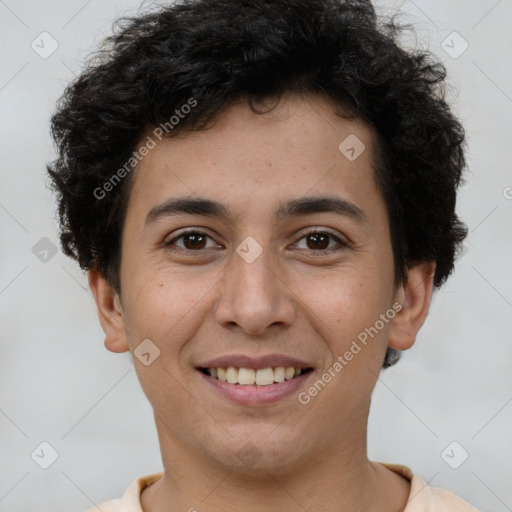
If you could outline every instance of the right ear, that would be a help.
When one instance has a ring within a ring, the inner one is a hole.
[[[124,314],[119,295],[98,270],[90,270],[88,274],[89,284],[97,306],[99,320],[105,334],[105,339],[104,344],[107,349],[113,352],[119,353],[129,351],[129,345],[126,336],[126,328]]]

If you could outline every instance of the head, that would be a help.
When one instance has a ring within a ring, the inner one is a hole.
[[[59,157],[47,167],[59,197],[62,248],[88,272],[106,336],[105,345],[114,352],[133,351],[145,340],[151,340],[152,362],[148,367],[135,357],[139,377],[160,425],[174,438],[229,464],[231,436],[241,443],[247,438],[269,441],[268,434],[276,419],[275,407],[237,409],[223,402],[190,410],[190,400],[201,400],[205,366],[218,356],[291,354],[308,365],[311,383],[323,375],[341,355],[354,354],[311,404],[313,416],[294,402],[293,415],[299,423],[283,424],[271,444],[274,461],[290,463],[290,448],[308,432],[316,432],[304,441],[304,454],[325,443],[355,416],[365,417],[378,371],[395,363],[401,350],[411,347],[427,313],[432,289],[440,287],[452,271],[456,252],[467,232],[455,213],[456,192],[464,166],[464,131],[444,100],[445,69],[427,51],[405,51],[398,46],[399,26],[378,20],[370,1],[204,0],[178,3],[145,16],[125,20],[86,69],[66,90],[51,123]],[[340,400],[348,406],[333,419],[329,407]],[[223,441],[211,448],[213,436]],[[211,426],[190,429],[192,423]]]

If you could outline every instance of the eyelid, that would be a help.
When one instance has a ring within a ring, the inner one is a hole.
[[[350,243],[347,237],[344,236],[327,228],[321,227],[309,227],[306,231],[302,233],[301,239],[309,234],[315,233],[319,233],[326,234],[330,236],[339,240],[339,241],[348,245]]]

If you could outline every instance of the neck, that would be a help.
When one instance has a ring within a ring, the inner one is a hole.
[[[174,512],[180,511],[237,512],[241,510],[249,512],[280,512],[284,510],[295,512],[330,510],[341,512],[360,510],[386,512],[403,510],[409,493],[409,484],[402,478],[381,465],[369,461],[366,455],[366,435],[343,436],[343,441],[336,446],[330,445],[315,453],[306,453],[290,465],[260,469],[249,468],[235,469],[220,465],[206,456],[180,444],[176,439],[161,435],[162,428],[158,428],[164,466],[164,476],[144,492],[141,499],[144,512]]]

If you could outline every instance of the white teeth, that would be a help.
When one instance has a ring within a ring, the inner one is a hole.
[[[238,383],[238,369],[233,367],[228,367],[226,371],[226,376],[228,384],[229,383],[234,384]]]
[[[238,379],[238,383],[244,385],[253,385],[257,381],[255,369],[241,368],[239,370]]]
[[[272,368],[267,368],[263,369],[258,369],[256,373],[256,384],[259,385],[268,385],[273,384],[274,380],[274,372]]]
[[[285,379],[285,368],[283,367],[276,367],[274,371],[274,381],[279,383],[284,381]]]
[[[285,371],[285,379],[287,380],[291,380],[295,375],[295,368],[291,367],[287,367]]]
[[[226,375],[226,369],[222,368],[217,368],[216,371],[217,371],[218,379],[225,382],[227,380]],[[213,375],[212,376],[213,378]]]
[[[248,385],[257,385],[261,386],[270,385],[274,383],[280,383],[301,375],[303,371],[301,368],[288,367],[286,368],[281,366],[274,368],[270,367],[256,370],[249,368],[237,368],[233,367],[223,368],[219,367],[215,368],[209,368],[209,374],[212,378],[216,378],[223,382],[227,382],[231,384]]]

